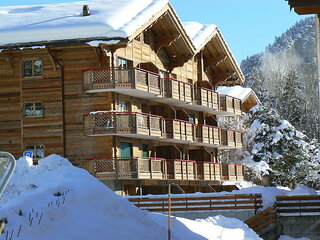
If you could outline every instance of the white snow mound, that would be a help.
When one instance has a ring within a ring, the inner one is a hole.
[[[115,240],[124,239],[137,240],[143,239],[162,240],[167,238],[167,216],[160,214],[152,214],[139,209],[122,197],[117,195],[86,171],[73,166],[68,160],[57,155],[51,155],[39,161],[38,166],[33,166],[30,158],[25,157],[18,160],[16,169],[13,177],[0,200],[0,219],[7,218],[7,223],[3,236],[10,235],[12,239],[27,240],[66,240],[75,239],[79,240],[96,239],[104,239]],[[243,223],[238,222],[239,229],[230,228],[227,223],[235,220],[219,217],[220,221],[215,218],[195,221],[179,218],[173,218],[172,225],[172,238],[178,240],[189,240],[217,239],[220,235],[223,240],[237,232],[232,239],[261,239]],[[219,232],[213,233],[213,228],[218,228]]]

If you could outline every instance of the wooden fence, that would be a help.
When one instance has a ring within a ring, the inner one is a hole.
[[[277,217],[286,216],[297,216],[320,215],[320,196],[316,195],[295,195],[291,196],[277,196],[276,201],[273,207],[267,209],[261,212],[255,216],[244,222],[255,231],[259,231],[267,227],[272,223],[276,222]]]
[[[260,194],[239,194],[237,195],[211,196],[201,196],[171,197],[171,211],[174,212],[182,211],[186,212],[195,211],[216,211],[243,210],[252,210],[256,212],[258,209],[262,208],[262,200]],[[126,198],[136,206],[144,210],[152,212],[168,212],[168,207],[169,201],[168,197],[161,198],[153,196],[149,197],[132,196]]]

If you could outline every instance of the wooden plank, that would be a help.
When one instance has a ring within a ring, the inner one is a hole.
[[[277,201],[281,201],[296,200],[320,200],[320,196],[316,195],[295,195],[291,196],[276,196]]]
[[[299,202],[291,203],[293,202],[289,202],[287,203],[277,203],[277,208],[282,207],[299,207],[314,206],[320,206],[320,202]]]
[[[258,231],[268,226],[269,224],[277,222],[276,221],[276,219],[274,218],[270,218],[269,220],[258,226],[253,229],[254,231]]]
[[[233,206],[215,207],[194,207],[176,208],[171,208],[171,211],[204,211],[223,210],[242,210],[255,209],[255,205],[250,205],[252,206]],[[168,210],[168,208],[158,208],[146,209],[142,208],[142,210],[147,210],[151,212],[167,212]]]
[[[195,202],[183,201],[185,202],[181,202],[177,203],[173,202],[170,204],[173,206],[185,206],[204,205],[228,205],[232,204],[237,205],[251,204],[255,204],[255,201],[230,201],[212,202]],[[164,202],[160,203],[136,203],[135,206],[140,207],[150,207],[163,206],[167,206],[167,202],[162,201]],[[259,204],[261,204],[263,200],[259,200]]]
[[[302,208],[296,209],[278,209],[277,207],[277,213],[304,213],[319,212],[320,214],[320,208],[306,208],[300,209]]]
[[[171,198],[171,200],[172,202],[177,201],[182,201],[189,200],[187,201],[206,200],[225,199],[250,199],[261,198],[261,195],[240,195],[238,196],[223,196],[205,197],[195,197],[177,198]],[[127,199],[131,202],[144,202],[161,201],[168,201],[168,198],[129,198]]]

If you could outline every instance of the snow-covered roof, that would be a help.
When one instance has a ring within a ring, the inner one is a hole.
[[[0,7],[0,45],[59,40],[74,39],[101,38],[128,38],[168,4],[168,0],[93,0],[89,2],[75,2],[44,5],[20,6]],[[88,3],[91,15],[87,16],[82,15],[83,5]]]
[[[244,78],[241,70],[233,54],[225,40],[219,29],[216,25],[212,24],[204,24],[197,22],[183,22],[184,27],[187,34],[191,39],[196,49],[196,52],[200,51],[212,38],[217,32],[219,34],[228,54],[230,54],[231,60],[232,61],[239,72],[240,75]]]
[[[237,86],[228,87],[224,86],[219,86],[217,90],[217,91],[219,94],[223,94],[231,96],[242,100],[242,102],[246,101],[247,98],[251,96],[253,96],[259,105],[260,103],[260,101],[254,92],[251,88],[246,88],[237,85]]]
[[[183,22],[184,27],[186,31],[186,32],[193,42],[196,49],[201,49],[205,43],[207,43],[212,37],[215,30],[217,30],[217,26],[213,24],[202,24],[198,22]]]

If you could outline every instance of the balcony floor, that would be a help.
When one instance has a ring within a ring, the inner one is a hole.
[[[151,100],[155,100],[156,101],[160,99],[163,99],[161,94],[158,94],[141,90],[137,89],[127,88],[128,89],[115,88],[112,88],[108,89],[98,89],[85,91],[88,93],[96,93],[113,92],[118,93],[129,96],[145,99]]]

